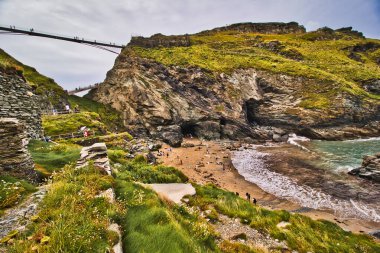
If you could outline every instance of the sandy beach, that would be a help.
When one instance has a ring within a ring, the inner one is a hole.
[[[365,233],[380,229],[380,223],[356,219],[343,219],[335,216],[333,212],[304,208],[298,204],[288,200],[279,198],[263,190],[255,184],[247,181],[237,171],[232,164],[231,159],[231,151],[236,149],[241,146],[238,142],[234,143],[228,142],[228,144],[222,141],[204,141],[189,138],[184,140],[185,146],[178,148],[171,148],[165,144],[161,150],[165,153],[163,156],[157,156],[159,162],[169,166],[173,166],[179,169],[193,182],[200,184],[212,183],[226,190],[237,193],[243,198],[246,198],[246,193],[250,193],[251,199],[256,197],[258,205],[271,209],[283,209],[288,211],[301,213],[314,219],[323,219],[328,220],[337,224],[346,230],[358,233]]]

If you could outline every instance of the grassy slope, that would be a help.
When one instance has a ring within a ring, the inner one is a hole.
[[[92,100],[85,97],[80,97],[73,95],[72,95],[68,97],[68,99],[72,109],[76,107],[74,106],[78,106],[81,111],[86,111],[93,112],[97,113],[104,124],[106,124],[109,129],[116,130],[122,130],[123,128],[123,122],[121,114],[117,111],[108,105],[104,105],[98,102]]]
[[[78,132],[79,128],[85,126],[97,132],[105,132],[107,129],[106,125],[102,122],[100,117],[98,113],[92,112],[82,112],[78,113],[67,114],[55,115],[44,115],[42,118],[42,125],[46,136],[51,136],[63,134],[75,133]]]
[[[29,152],[30,152],[35,163],[35,168],[38,172],[44,176],[50,176],[52,172],[59,170],[67,164],[75,162],[80,156],[80,147],[76,145],[70,144],[64,144],[54,145],[54,144],[41,141],[34,140],[29,143],[28,148]]]
[[[252,204],[230,192],[225,191],[211,185],[196,186],[197,195],[190,197],[189,205],[177,206],[153,191],[142,187],[140,183],[186,182],[187,178],[179,171],[171,167],[148,165],[142,157],[138,157],[131,161],[127,161],[114,154],[110,156],[112,163],[119,162],[116,179],[102,174],[92,166],[76,169],[72,166],[67,166],[60,172],[53,175],[51,187],[39,208],[39,212],[26,233],[16,235],[13,244],[8,246],[8,252],[29,252],[33,251],[44,252],[103,252],[115,243],[115,234],[106,230],[111,221],[115,221],[123,227],[123,246],[126,252],[249,252],[263,253],[260,249],[250,248],[241,244],[224,241],[220,245],[216,244],[217,234],[206,220],[200,216],[200,210],[211,210],[206,218],[217,221],[219,213],[240,219],[246,224],[275,238],[286,241],[289,247],[301,253],[308,252],[376,252],[380,250],[380,245],[375,243],[369,236],[352,234],[344,231],[335,224],[324,221],[314,221],[304,216],[283,211],[270,211]],[[116,191],[117,203],[111,205],[104,198],[95,196],[114,185]],[[284,229],[277,228],[277,224],[282,221],[286,221],[291,224]]]
[[[147,165],[142,159],[137,158],[134,162],[126,162],[119,170],[116,181],[117,188],[116,195],[132,208],[138,209],[123,218],[125,231],[124,240],[125,247],[132,252],[148,252],[152,249],[164,249],[168,252],[177,252],[169,250],[179,247],[177,243],[182,243],[181,234],[186,234],[186,230],[192,235],[189,239],[194,240],[200,249],[216,251],[236,252],[240,249],[244,252],[250,252],[241,245],[232,245],[227,242],[221,245],[221,250],[212,243],[216,235],[209,227],[200,220],[189,227],[181,227],[183,217],[190,215],[190,221],[200,214],[195,214],[190,211],[199,208],[203,210],[211,210],[209,217],[210,221],[217,218],[220,213],[235,218],[239,218],[247,224],[263,233],[270,234],[273,238],[286,241],[289,247],[300,252],[373,252],[380,250],[380,245],[375,243],[369,236],[353,234],[345,231],[335,224],[325,221],[315,221],[307,217],[296,214],[291,214],[285,211],[271,211],[254,205],[230,192],[225,191],[212,185],[196,186],[197,195],[190,197],[190,209],[184,206],[178,210],[174,207],[169,205],[163,207],[162,202],[156,203],[157,198],[152,197],[152,193],[133,183],[133,181],[148,183],[186,182],[186,178],[178,171],[173,168]],[[165,245],[168,243],[164,238],[168,236],[165,227],[161,231],[160,223],[167,224],[178,223],[177,229],[184,229],[184,232],[176,231],[176,240],[172,241],[172,245]],[[198,226],[203,227],[204,235],[199,242],[194,232],[199,230]],[[279,229],[276,225],[282,221],[291,223],[286,229]],[[143,235],[154,236],[154,240],[145,240]],[[186,251],[187,247],[195,244],[182,244],[182,250]],[[260,252],[259,249],[249,249],[253,252]],[[159,208],[166,208],[165,212]],[[181,215],[176,215],[177,210]],[[134,200],[136,203],[129,202]]]
[[[6,176],[0,175],[0,217],[5,209],[13,206],[20,202],[23,199],[29,194],[35,191],[36,191],[36,187],[32,185],[24,180],[21,180],[10,176]]]
[[[116,207],[112,205],[103,197],[95,197],[99,193],[113,186],[114,180],[111,176],[107,176],[100,173],[97,169],[90,165],[90,166],[79,169],[75,169],[71,166],[65,167],[63,171],[53,176],[53,181],[46,196],[39,207],[39,211],[38,216],[33,217],[34,222],[29,227],[29,231],[25,234],[19,235],[13,245],[8,246],[8,252],[49,252],[53,253],[62,252],[107,252],[116,241],[117,237],[114,232],[106,230],[110,223],[110,219],[116,213]]]
[[[188,47],[154,48],[149,49],[136,47],[126,52],[153,59],[166,65],[197,66],[211,71],[217,74],[222,72],[229,73],[238,68],[255,68],[272,72],[323,80],[317,87],[305,87],[305,90],[299,91],[305,99],[303,107],[313,107],[314,103],[320,107],[326,106],[330,97],[335,95],[339,91],[347,91],[352,94],[370,98],[376,101],[380,100],[380,96],[366,92],[358,85],[357,81],[375,78],[380,78],[380,68],[374,60],[380,55],[380,49],[366,53],[359,53],[365,63],[361,63],[348,58],[349,51],[345,48],[359,44],[369,42],[380,43],[378,40],[357,38],[345,36],[339,40],[310,41],[311,34],[302,34],[270,35],[249,33],[225,32],[195,35],[191,35],[192,46]],[[282,54],[273,52],[262,47],[257,47],[258,43],[267,43],[271,41],[279,41],[284,47],[281,52],[295,51],[303,55],[303,60],[299,61],[290,59]]]
[[[41,95],[45,95],[53,105],[56,105],[61,97],[65,98],[67,96],[64,90],[52,79],[45,76],[41,74],[35,69],[29,66],[23,64],[15,59],[4,51],[5,50],[0,49],[0,68],[14,68],[21,72],[29,84],[34,88],[36,93]]]

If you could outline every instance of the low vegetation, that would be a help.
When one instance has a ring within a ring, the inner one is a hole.
[[[0,175],[0,215],[1,217],[5,209],[11,207],[15,205],[21,201],[29,194],[36,191],[36,187],[24,180],[21,180],[10,176]]]
[[[122,122],[123,122],[122,118],[121,113],[112,108],[111,106],[102,104],[98,102],[92,100],[85,97],[80,97],[72,95],[67,98],[72,108],[75,108],[77,105],[80,111],[85,111],[97,113],[102,122],[106,124],[108,129],[115,131],[122,131],[124,128]]]
[[[72,166],[66,166],[62,172],[58,173],[53,176],[52,183],[47,194],[40,205],[38,215],[34,217],[27,233],[18,235],[12,245],[8,247],[8,252],[49,252],[53,253],[68,252],[109,252],[117,240],[115,233],[107,229],[110,224],[111,219],[117,211],[117,207],[111,204],[103,197],[96,197],[99,193],[113,186],[114,180],[111,176],[103,175],[98,169],[91,165],[80,169],[76,169]]]
[[[189,204],[205,210],[213,208],[219,213],[226,215],[232,218],[239,218],[243,223],[247,224],[261,232],[268,234],[273,238],[286,242],[288,246],[292,249],[302,253],[311,252],[375,252],[380,251],[380,245],[375,242],[367,235],[360,235],[345,231],[335,224],[324,220],[316,221],[304,216],[297,214],[291,214],[285,211],[271,211],[254,205],[230,192],[222,190],[212,185],[196,186],[197,195],[190,197]],[[290,224],[284,228],[276,227],[281,222],[287,222]]]
[[[231,217],[275,239],[286,242],[288,247],[301,253],[312,252],[376,252],[380,250],[380,245],[368,236],[344,231],[339,226],[327,221],[316,221],[304,216],[283,211],[273,211],[254,205],[234,194],[211,185],[195,185],[196,195],[188,197],[188,203],[180,206],[175,204],[162,195],[143,185],[150,183],[181,183],[188,182],[188,178],[181,172],[174,168],[161,165],[149,165],[143,156],[138,156],[132,160],[125,159],[125,151],[118,149],[109,149],[109,156],[115,170],[115,178],[103,174],[91,164],[81,169],[75,169],[73,165],[67,165],[60,171],[52,175],[51,185],[46,196],[40,205],[38,215],[34,216],[26,232],[12,235],[13,241],[7,246],[8,252],[106,252],[117,242],[117,235],[107,229],[110,223],[116,222],[123,228],[122,243],[125,252],[245,252],[262,253],[267,251],[260,248],[252,248],[238,242],[222,240],[212,226],[221,214]],[[29,147],[35,152],[39,150],[48,157],[56,153],[56,149],[62,149],[62,153],[68,153],[70,149],[60,148],[52,148],[50,143],[32,142]],[[112,187],[116,190],[116,203],[111,204],[106,198],[97,196],[103,191]],[[281,222],[288,222],[286,226],[281,228],[277,226]]]
[[[31,154],[35,164],[36,171],[44,177],[50,176],[53,172],[61,169],[67,164],[76,162],[80,155],[80,151],[81,147],[77,145],[69,144],[55,144],[42,141],[33,140],[28,144],[28,149]]]
[[[92,112],[81,112],[79,113],[75,113],[56,115],[44,115],[42,118],[42,125],[46,136],[55,136],[75,133],[79,133],[80,128],[85,126],[93,131],[97,134],[103,134],[107,133],[108,129],[106,125],[102,121],[98,113]]]

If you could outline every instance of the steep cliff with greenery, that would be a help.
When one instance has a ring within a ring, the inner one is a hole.
[[[112,70],[110,70],[104,83],[90,94],[94,99],[124,112],[125,122],[132,132],[143,133],[168,139],[179,138],[186,133],[205,138],[270,138],[274,133],[262,127],[280,127],[286,132],[294,132],[314,138],[325,139],[337,139],[379,135],[380,105],[380,40],[364,38],[362,34],[349,28],[335,30],[324,28],[311,32],[306,32],[304,28],[296,23],[242,23],[189,35],[165,36],[159,33],[149,38],[135,37],[118,57]]]

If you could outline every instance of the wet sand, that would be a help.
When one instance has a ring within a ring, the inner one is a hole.
[[[241,145],[228,142],[227,146],[224,141],[201,141],[197,139],[187,139],[183,142],[194,144],[194,147],[189,147],[171,148],[171,152],[168,145],[163,145],[164,156],[158,156],[158,161],[166,165],[175,167],[179,169],[193,182],[200,184],[212,183],[226,190],[238,193],[244,199],[246,193],[250,193],[252,198],[256,198],[259,205],[271,209],[283,209],[289,211],[294,211],[310,217],[314,219],[325,219],[334,222],[346,230],[354,232],[368,232],[380,229],[380,223],[366,221],[355,219],[342,219],[337,217],[331,212],[304,208],[298,204],[285,199],[279,198],[263,190],[255,184],[247,181],[237,171],[233,166],[231,162],[231,151],[225,146],[235,149]]]

